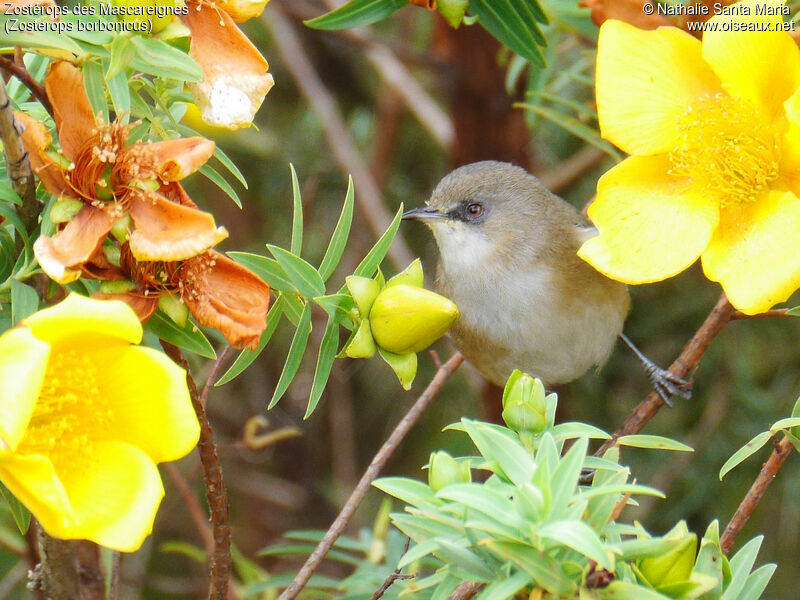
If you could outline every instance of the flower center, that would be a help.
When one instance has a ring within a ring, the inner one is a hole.
[[[60,456],[73,456],[75,451],[85,450],[90,441],[89,432],[104,432],[111,420],[111,412],[99,388],[95,375],[95,366],[90,364],[88,356],[73,350],[54,350],[49,359],[43,385],[25,434],[16,451],[21,454],[40,454],[56,459]]]
[[[777,131],[773,125],[764,122],[754,107],[744,102],[735,100],[726,94],[719,93],[700,98],[697,103],[687,108],[678,125],[678,144],[669,154],[673,166],[669,173],[690,178],[694,186],[717,199],[722,206],[752,201],[770,185],[779,175],[780,150]]]

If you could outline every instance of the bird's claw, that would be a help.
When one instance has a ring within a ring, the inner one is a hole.
[[[691,398],[692,382],[686,380],[665,369],[659,367],[653,363],[646,365],[647,375],[655,390],[668,406],[673,407],[671,396],[678,396],[685,399]]]

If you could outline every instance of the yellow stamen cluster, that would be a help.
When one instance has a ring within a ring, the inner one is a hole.
[[[774,126],[761,119],[755,109],[743,101],[734,99],[722,92],[714,95],[700,98],[697,103],[687,108],[678,126],[678,143],[670,153],[670,159],[673,165],[670,174],[689,178],[692,185],[718,200],[721,207],[752,201],[779,176],[780,152],[777,133]]]

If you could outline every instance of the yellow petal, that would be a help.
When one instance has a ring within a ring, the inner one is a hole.
[[[714,202],[690,189],[686,181],[666,174],[671,164],[665,155],[649,157],[630,157],[605,174],[598,183],[598,195],[587,213],[601,234],[586,241],[577,254],[607,276],[628,283],[636,284],[662,280],[678,273],[690,266],[705,248],[718,222],[718,210]]]
[[[791,192],[770,191],[751,204],[728,207],[722,211],[719,226],[702,258],[703,269],[708,278],[721,283],[731,303],[738,309],[748,314],[756,314],[767,310],[776,304],[785,301],[800,285],[800,199]]]
[[[97,349],[87,355],[89,362],[100,366],[93,375],[101,394],[106,398],[111,408],[107,423],[102,432],[88,433],[94,437],[117,439],[138,447],[155,462],[177,460],[190,452],[198,442],[200,428],[188,392],[185,371],[161,352],[148,348],[136,346],[116,347]]]
[[[0,479],[13,495],[28,508],[49,534],[59,537],[70,528],[73,516],[70,500],[52,464],[46,457],[38,455],[17,455],[9,453],[0,453]]]
[[[702,46],[702,56],[722,82],[722,86],[731,96],[749,101],[759,110],[766,122],[772,122],[781,113],[783,102],[792,95],[800,84],[800,50],[787,32],[774,30],[784,21],[781,15],[756,15],[756,8],[783,6],[783,0],[750,0],[735,4],[730,8],[747,7],[750,15],[716,15],[709,20],[709,24],[717,23],[717,31],[705,31]],[[772,31],[763,30],[749,31],[722,31],[723,26],[729,28],[732,23],[740,25],[753,24],[758,27],[772,27]]]
[[[151,531],[156,512],[164,492],[158,469],[148,455],[136,447],[120,441],[99,441],[69,452],[64,451],[54,456],[54,467],[66,491],[73,509],[73,517],[67,527],[58,531],[50,530],[42,523],[48,533],[55,536],[70,539],[88,539],[108,548],[123,551],[136,551]]]
[[[687,110],[700,96],[717,93],[721,89],[716,77],[702,60],[700,42],[687,33],[672,27],[662,27],[654,31],[643,31],[620,21],[607,20],[600,29],[597,60],[596,92],[599,121],[602,135],[625,151],[632,154],[655,154],[669,151],[676,143],[679,123]]]
[[[20,327],[5,332],[0,338],[0,453],[5,450],[16,448],[25,431],[41,388],[47,365],[50,349],[49,345],[33,336],[28,328]]]
[[[54,346],[65,346],[72,349],[83,348],[93,348],[131,343],[140,343],[143,331],[139,320],[131,308],[121,301],[98,300],[71,293],[61,302],[53,307],[42,310],[22,321],[36,337]]]

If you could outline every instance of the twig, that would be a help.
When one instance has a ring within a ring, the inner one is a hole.
[[[391,573],[386,578],[380,588],[375,591],[369,600],[379,600],[394,582],[399,579],[411,579],[417,576],[416,575],[410,574],[401,574],[402,569],[398,567]],[[407,538],[401,557],[405,555],[409,548],[411,539]]]
[[[111,567],[108,600],[118,600],[120,589],[121,567],[121,551],[113,551],[111,558]]]
[[[786,308],[781,308],[777,309],[773,309],[753,315],[749,315],[737,310],[731,315],[731,320],[754,319],[763,318],[780,317],[795,316],[788,313],[790,309]]]
[[[53,116],[53,109],[43,85],[36,81],[24,65],[19,64],[7,58],[0,55],[0,67],[12,74],[24,84],[29,89],[32,94],[43,106],[48,113]]]
[[[229,508],[226,490],[212,430],[185,357],[179,348],[162,340],[161,343],[167,355],[180,366],[186,370],[189,390],[193,406],[201,427],[200,438],[197,447],[203,468],[207,498],[210,510],[214,543],[214,550],[209,556],[209,600],[226,600],[232,564],[231,551],[231,528],[229,520]]]
[[[485,587],[484,583],[469,581],[465,581],[458,586],[448,597],[448,600],[469,600],[475,596]]]
[[[203,540],[204,546],[207,554],[211,555],[214,550],[214,539],[209,526],[207,517],[200,503],[187,482],[175,465],[171,463],[164,463],[162,467],[176,486],[190,516]]]
[[[769,458],[764,464],[759,474],[742,501],[725,529],[720,539],[720,545],[723,553],[727,554],[733,545],[738,535],[746,523],[779,470],[791,452],[793,447],[788,438],[784,437],[781,441],[776,444]]]
[[[324,85],[305,51],[291,22],[274,5],[270,5],[261,17],[263,23],[270,29],[285,67],[292,76],[321,123],[328,143],[338,164],[352,175],[357,191],[357,200],[371,230],[377,234],[382,233],[392,220],[392,216],[383,203],[380,190],[356,146],[336,105],[334,98]],[[414,257],[401,237],[397,237],[387,253],[396,267],[405,267]]]
[[[41,207],[36,197],[34,178],[28,156],[20,138],[22,131],[21,126],[14,117],[13,109],[4,83],[0,77],[0,138],[2,138],[8,171],[8,176],[14,190],[21,199],[22,203],[17,210],[27,232],[31,232],[37,223]],[[18,252],[21,248],[22,239],[18,237]]]
[[[337,539],[341,534],[366,495],[372,483],[380,473],[396,449],[438,393],[443,385],[464,361],[463,356],[457,352],[438,370],[431,382],[391,433],[374,457],[337,517],[315,549],[287,588],[280,595],[279,600],[292,600],[299,594]]]
[[[725,326],[729,321],[734,310],[723,293],[716,305],[698,330],[685,346],[681,353],[669,368],[670,372],[683,378],[696,366],[714,338]],[[600,448],[595,454],[600,457],[608,448],[614,445],[619,437],[637,433],[652,419],[665,402],[657,392],[653,391],[639,404],[625,421]]]
[[[98,545],[93,542],[85,540],[75,540],[75,568],[77,572],[80,589],[80,600],[105,600],[105,577],[100,560],[100,550]]]
[[[226,345],[219,353],[215,362],[214,362],[205,384],[199,398],[200,402],[204,408],[207,406],[207,401],[210,390],[215,384],[221,369],[231,351],[231,345]]]
[[[550,170],[537,176],[545,187],[556,193],[567,187],[573,183],[587,171],[599,163],[603,158],[607,156],[603,151],[593,146],[586,146]]]

